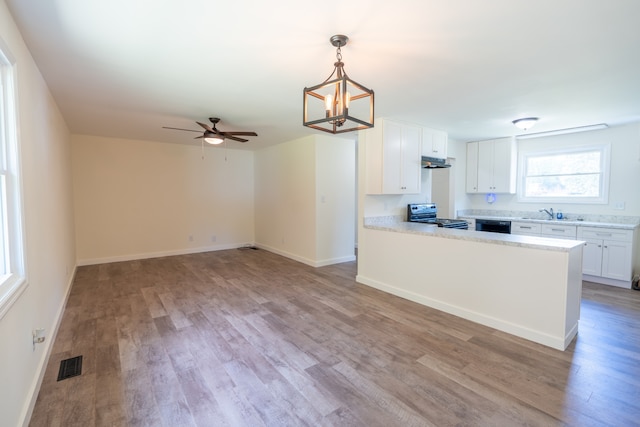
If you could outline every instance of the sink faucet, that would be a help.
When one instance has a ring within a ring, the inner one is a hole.
[[[554,217],[554,215],[553,208],[550,208],[550,210],[544,209],[545,208],[541,209],[540,208],[539,212],[544,212],[548,214],[549,216],[548,220],[549,219],[553,219]]]

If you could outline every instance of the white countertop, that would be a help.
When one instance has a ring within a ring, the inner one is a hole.
[[[584,241],[521,235],[482,232],[470,230],[453,229],[437,227],[436,225],[419,223],[407,222],[398,219],[400,217],[389,216],[387,217],[370,217],[364,219],[364,228],[393,232],[423,235],[429,237],[436,237],[479,242],[492,244],[567,252],[575,247],[584,245]]]
[[[521,217],[499,216],[483,215],[465,214],[460,216],[461,219],[480,219],[499,220],[521,222],[545,224],[555,224],[570,225],[588,227],[618,229],[633,230],[640,225],[638,222],[628,222],[624,223],[620,222],[594,221],[589,221],[573,219],[566,219],[556,220]]]

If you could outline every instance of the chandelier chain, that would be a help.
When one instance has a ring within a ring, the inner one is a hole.
[[[342,61],[341,47],[339,45],[336,50],[336,57],[339,63],[340,62]]]

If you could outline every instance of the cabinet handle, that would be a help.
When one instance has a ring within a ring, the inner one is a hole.
[[[596,233],[597,236],[612,236],[612,233]]]
[[[525,229],[530,229],[533,227],[527,226],[520,226],[520,228]]]
[[[550,229],[553,231],[559,232],[563,232],[566,230],[560,229]]]
[[[603,246],[602,245],[598,245],[599,248]]]

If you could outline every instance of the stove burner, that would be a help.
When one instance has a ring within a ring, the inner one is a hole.
[[[429,223],[438,225],[438,227],[464,229],[468,229],[468,224],[466,221],[462,220],[439,218],[437,216],[437,209],[435,204],[429,203],[427,204],[409,204],[408,207],[407,221],[412,222]]]

